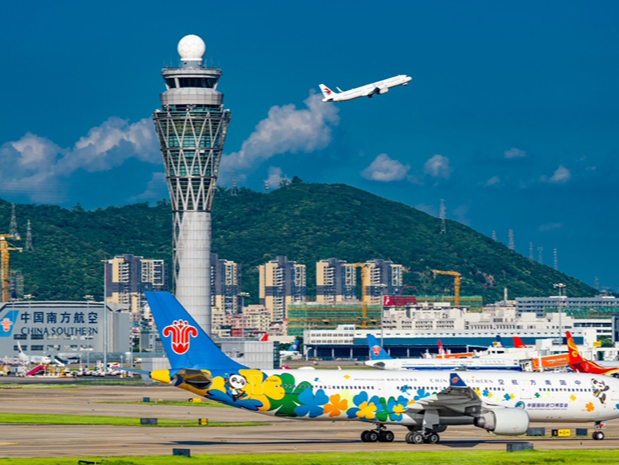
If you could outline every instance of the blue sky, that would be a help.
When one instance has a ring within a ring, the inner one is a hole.
[[[619,120],[619,59],[619,4],[615,2],[494,2],[488,1],[368,2],[298,2],[184,1],[181,9],[172,2],[33,2],[26,7],[15,1],[3,6],[0,21],[0,52],[3,107],[0,119],[0,197],[10,201],[103,207],[168,197],[161,160],[149,115],[159,106],[158,94],[164,90],[160,68],[178,65],[177,43],[185,34],[195,33],[205,39],[207,61],[224,69],[220,87],[232,116],[221,173],[221,184],[229,186],[231,169],[236,169],[238,184],[260,190],[266,178],[275,186],[280,178],[298,175],[307,182],[346,183],[438,215],[440,199],[445,199],[447,216],[506,243],[512,227],[517,251],[528,257],[530,241],[537,259],[540,246],[544,263],[553,265],[553,248],[558,250],[559,269],[590,283],[616,290],[619,285],[617,235]],[[318,83],[349,88],[403,73],[414,78],[408,87],[392,89],[387,95],[332,105],[319,102]]]

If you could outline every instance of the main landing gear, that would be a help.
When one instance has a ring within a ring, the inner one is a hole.
[[[394,433],[386,429],[385,425],[378,425],[376,430],[368,430],[364,431],[361,435],[361,440],[364,442],[392,442],[394,439]]]
[[[432,431],[424,431],[426,432],[418,431],[410,431],[406,436],[406,442],[410,444],[438,444],[440,441],[440,436],[436,433]]]
[[[595,440],[603,440],[605,436],[604,432],[600,430],[604,427],[604,422],[597,422],[595,423],[596,431],[592,433],[592,439]]]

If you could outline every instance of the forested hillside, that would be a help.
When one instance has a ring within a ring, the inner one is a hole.
[[[440,235],[440,220],[418,210],[345,185],[307,184],[296,178],[292,183],[267,194],[240,188],[237,196],[232,196],[229,190],[218,188],[213,207],[212,251],[221,257],[240,263],[243,271],[243,289],[251,294],[250,301],[257,302],[258,278],[257,266],[279,255],[287,255],[289,259],[307,265],[308,295],[313,296],[315,284],[315,262],[332,256],[352,263],[377,258],[389,259],[406,267],[405,284],[416,286],[422,294],[453,294],[453,281],[447,277],[433,278],[430,269],[455,270],[463,274],[461,295],[482,295],[487,302],[502,299],[504,286],[509,289],[510,297],[552,295],[554,283],[565,282],[570,296],[595,295],[595,290],[582,282],[530,260],[468,227],[454,221],[447,221],[447,234]],[[171,261],[171,210],[169,202],[161,200],[156,206],[141,204],[85,211],[79,205],[70,210],[44,205],[16,205],[19,229],[23,240],[26,235],[26,220],[31,219],[35,252],[11,253],[11,268],[22,270],[26,292],[45,300],[66,299],[81,299],[89,293],[100,299],[102,294],[103,268],[101,260],[126,253]],[[0,200],[0,233],[9,231],[11,205]]]

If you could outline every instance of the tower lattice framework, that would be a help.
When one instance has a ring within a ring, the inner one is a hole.
[[[181,68],[165,68],[162,73],[167,89],[161,96],[162,109],[155,112],[153,116],[163,157],[173,214],[173,273],[175,288],[175,296],[207,334],[211,333],[210,285],[211,277],[210,257],[211,249],[211,212],[220,162],[231,114],[223,106],[223,95],[215,89],[222,74],[220,69],[202,67],[204,44],[197,36],[186,36],[180,41]]]

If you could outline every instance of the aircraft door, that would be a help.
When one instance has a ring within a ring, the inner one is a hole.
[[[528,400],[532,399],[532,391],[530,383],[531,383],[530,380],[526,379],[524,380],[519,380],[520,394],[522,399],[524,400]]]

